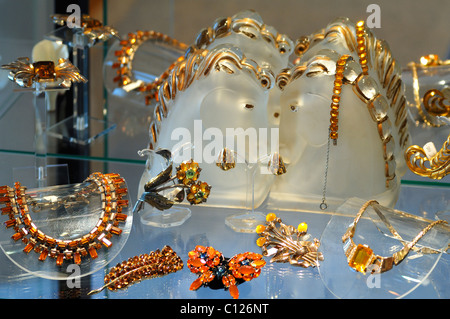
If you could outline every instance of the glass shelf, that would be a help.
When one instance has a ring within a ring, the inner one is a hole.
[[[237,233],[224,224],[226,217],[236,213],[236,208],[230,210],[225,207],[192,206],[192,217],[181,226],[166,228],[158,228],[142,224],[139,218],[133,218],[132,230],[126,244],[117,256],[103,269],[83,278],[79,289],[69,289],[64,281],[49,280],[32,276],[14,265],[4,254],[0,254],[0,298],[23,298],[27,299],[44,298],[54,299],[63,298],[64,293],[86,298],[87,292],[102,286],[105,273],[114,265],[133,256],[159,249],[169,244],[186,263],[188,252],[198,245],[211,245],[228,257],[241,252],[250,251],[261,252],[255,242],[257,234]],[[125,104],[122,98],[104,92],[106,101],[102,116],[117,126],[104,135],[97,138],[80,152],[65,141],[49,136],[49,151],[47,155],[49,164],[66,164],[71,167],[83,167],[88,174],[95,171],[120,173],[126,180],[133,205],[137,197],[139,182],[146,162],[136,152],[147,147],[149,139],[148,124],[152,114],[152,109],[138,103]],[[12,82],[0,83],[0,161],[2,165],[0,172],[0,185],[11,185],[15,182],[13,178],[13,168],[33,166],[34,162],[33,140],[34,124],[32,94],[22,94],[14,92]],[[274,298],[317,299],[336,298],[322,282],[318,269],[303,269],[284,264],[273,264],[268,262],[257,279],[239,286],[240,299],[270,299]],[[197,277],[186,267],[180,271],[165,277],[147,280],[122,291],[112,292],[106,290],[90,297],[97,299],[178,299],[230,299],[228,291],[202,288],[194,292],[189,290],[190,285]],[[436,181],[420,177],[408,171],[402,180],[401,193],[395,208],[433,220],[437,212],[446,217],[445,209],[449,209],[450,179]],[[408,294],[405,298],[450,298],[450,279],[448,275],[450,267],[450,257],[444,253],[432,273],[424,283]],[[319,239],[332,216],[332,212],[310,212],[276,209],[270,211],[276,213],[287,226],[305,222],[309,225],[308,233]],[[436,130],[421,131],[412,129],[412,141],[420,146],[432,139],[439,148],[446,137],[444,129]],[[2,62],[9,62],[31,49],[30,43],[13,42],[8,44],[9,55],[2,55]],[[54,113],[49,112],[50,124],[59,122]],[[264,205],[257,210],[266,213],[270,210]],[[71,183],[79,181],[72,180],[73,176],[68,176]],[[5,123],[14,123],[14,125],[1,125]]]

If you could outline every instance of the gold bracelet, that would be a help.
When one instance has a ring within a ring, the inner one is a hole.
[[[401,250],[396,252],[391,257],[385,257],[374,254],[372,250],[368,245],[360,244],[356,245],[353,240],[353,238],[356,228],[356,226],[363,214],[369,206],[378,205],[377,200],[369,200],[361,207],[353,222],[342,237],[342,241],[344,244],[344,249],[348,264],[351,268],[366,275],[366,272],[371,265],[376,266],[371,270],[372,273],[377,271],[381,272],[385,272],[391,269],[394,265],[398,265],[406,257],[410,251],[414,249],[417,242],[434,226],[440,224],[447,224],[446,220],[440,220],[433,222],[428,225],[410,242],[403,241],[396,231],[387,223],[388,227],[395,237],[401,240],[404,246]],[[381,213],[376,210],[377,214],[381,217]],[[386,223],[388,221],[382,220]]]
[[[338,120],[339,112],[340,96],[343,84],[344,74],[344,70],[348,60],[353,58],[351,56],[346,54],[341,56],[337,62],[336,65],[335,79],[334,83],[332,99],[330,115],[330,122],[329,133],[330,137],[333,141],[333,144],[336,145],[338,137]]]
[[[40,83],[63,87],[70,87],[71,82],[87,82],[87,79],[81,75],[79,70],[66,59],[59,59],[58,65],[55,65],[53,61],[39,61],[31,63],[28,57],[20,57],[16,61],[1,66],[1,68],[11,70],[8,77],[12,81],[22,87],[27,88],[31,87],[34,84]]]
[[[7,186],[0,186],[0,204],[5,205],[1,209],[1,215],[7,215],[9,219],[4,223],[7,228],[12,228],[15,232],[11,238],[15,241],[21,240],[25,245],[23,251],[27,254],[33,250],[39,254],[39,261],[45,261],[48,256],[52,258],[56,259],[56,265],[61,266],[65,260],[69,261],[71,260],[76,264],[80,264],[83,257],[89,256],[93,259],[98,257],[97,249],[101,249],[102,245],[109,249],[112,245],[111,238],[114,235],[118,236],[123,232],[120,228],[120,223],[125,222],[127,218],[127,214],[122,213],[123,208],[128,206],[128,200],[124,198],[128,195],[128,191],[126,187],[122,187],[124,183],[124,179],[118,174],[110,174],[92,173],[85,181],[96,185],[101,196],[102,210],[98,221],[88,234],[75,239],[69,240],[56,239],[42,232],[35,224],[30,216],[29,205],[33,207],[34,203],[29,203],[26,193],[26,187],[21,186],[20,182],[16,182],[14,188]]]
[[[112,80],[118,83],[119,87],[123,87],[135,81],[132,70],[132,63],[136,52],[143,43],[147,41],[153,41],[162,42],[183,50],[189,49],[187,45],[162,33],[153,31],[138,31],[135,33],[129,33],[128,38],[120,41],[121,49],[116,51],[117,62],[113,63],[112,68],[117,70],[117,76]],[[154,99],[158,100],[158,89],[162,82],[169,76],[170,72],[175,66],[178,63],[184,60],[184,55],[182,55],[163,72],[160,76],[150,83],[143,83],[137,86],[134,90],[146,94],[145,101],[147,105]]]

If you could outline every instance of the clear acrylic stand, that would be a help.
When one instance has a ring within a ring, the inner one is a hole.
[[[49,135],[71,143],[82,145],[88,145],[98,138],[108,133],[116,127],[116,124],[102,119],[99,119],[89,116],[89,83],[74,83],[73,115],[50,127],[48,133]],[[44,36],[47,39],[53,41],[60,41],[72,48],[73,60],[73,65],[79,69],[81,74],[85,75],[89,74],[89,49],[99,42],[94,41],[92,37],[82,33],[80,29],[70,29],[66,25]]]
[[[140,219],[142,224],[155,227],[166,228],[179,226],[185,223],[190,218],[192,213],[190,207],[178,206],[174,206],[165,210],[160,210],[148,204],[143,201],[139,202],[139,199],[133,210],[133,212],[139,211]],[[155,157],[163,160],[157,170],[154,166],[147,169],[160,172],[166,169],[169,166],[187,159],[181,159],[181,158],[186,150],[192,150],[193,148],[191,142],[181,146],[181,148],[172,153],[170,158],[161,155],[161,153],[157,150],[151,150],[147,149],[137,152],[141,156],[148,156],[148,161],[146,162],[156,164]],[[173,193],[170,189],[160,194],[171,199]],[[182,155],[177,157],[180,153]],[[140,207],[139,205],[144,205]]]
[[[35,165],[32,167],[19,167],[13,169],[13,177],[15,181],[20,181],[31,187],[43,187],[58,183],[69,183],[68,169],[67,164],[47,165],[48,141],[47,135],[48,129],[47,109],[50,109],[50,104],[52,100],[49,94],[54,91],[68,90],[66,88],[47,86],[41,83],[35,83],[35,87],[31,89],[17,89],[16,92],[30,92],[34,93],[35,124],[35,140],[34,144],[35,150]]]
[[[81,183],[60,185],[40,188],[27,188],[26,193],[29,212],[35,226],[45,234],[56,239],[71,241],[90,233],[97,225],[103,212],[101,194],[96,184],[92,188],[93,182],[86,181]],[[55,259],[49,256],[43,261],[39,261],[40,254],[31,250],[28,254],[23,251],[25,244],[20,240],[15,241],[10,237],[14,232],[9,229],[5,229],[0,232],[0,248],[16,267],[9,276],[14,276],[16,271],[18,275],[21,270],[41,278],[56,280],[63,280],[81,278],[104,268],[118,255],[126,243],[131,231],[133,216],[131,212],[131,204],[127,207],[123,207],[121,213],[127,215],[125,222],[120,224],[121,233],[110,238],[112,244],[110,248],[103,247],[97,250],[98,257],[93,259],[88,256],[82,257],[80,265],[74,264],[73,260],[65,260],[61,266],[57,266]],[[83,199],[76,199],[77,194],[83,193]],[[124,187],[128,187],[125,181]],[[21,183],[23,187],[28,185]],[[3,222],[6,216],[2,216]],[[128,199],[126,196],[121,199]]]
[[[354,270],[348,266],[342,237],[354,219],[358,211],[366,201],[358,198],[351,198],[339,207],[328,223],[320,239],[321,245],[319,249],[323,254],[325,259],[320,265],[319,270],[322,281],[332,294],[339,298],[380,298],[389,299],[405,297],[425,281],[438,262],[450,241],[450,229],[448,225],[441,224],[434,227],[419,240],[415,247],[432,249],[435,253],[425,253],[410,251],[404,260],[390,270],[382,273],[370,273],[363,274]],[[403,243],[393,235],[370,205],[357,227],[353,239],[356,244],[367,244],[375,254],[387,257],[403,248],[403,244],[409,242],[426,226],[432,221],[397,210],[377,205],[379,209],[389,223],[398,233],[404,241]]]
[[[239,213],[228,216],[225,220],[225,224],[236,232],[247,233],[254,233],[257,226],[265,223],[265,214],[255,211],[255,178],[259,168],[261,173],[268,174],[272,174],[264,168],[259,165],[269,160],[270,154],[258,159],[256,163],[250,163],[244,159],[243,160],[246,166],[247,180],[246,210],[244,213]],[[239,156],[238,152],[233,151],[238,158]]]

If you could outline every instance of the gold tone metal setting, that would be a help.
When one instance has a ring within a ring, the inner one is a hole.
[[[444,143],[442,147],[438,152],[433,155],[428,155],[426,151],[422,147],[415,145],[410,146],[405,152],[405,158],[408,168],[414,173],[420,176],[438,180],[441,179],[450,173],[450,133],[447,139]]]
[[[263,256],[273,256],[269,262],[288,262],[292,265],[298,266],[306,268],[319,266],[319,262],[324,260],[323,254],[317,251],[321,244],[317,238],[312,241],[308,241],[309,235],[307,235],[307,223],[300,223],[297,229],[290,225],[285,225],[280,218],[273,213],[269,213],[266,217],[266,224],[257,226],[255,231],[259,236],[256,242],[262,249]]]
[[[72,82],[87,82],[86,78],[80,74],[79,69],[74,66],[67,59],[59,59],[59,63],[56,65],[51,61],[39,61],[31,63],[28,57],[20,57],[16,61],[1,66],[2,69],[10,70],[8,77],[13,82],[22,87],[27,88],[31,87],[35,84],[42,83],[53,86],[70,87]]]
[[[359,21],[354,26],[348,19],[343,18],[331,23],[324,29],[308,37],[317,43],[325,39],[343,41],[350,52],[356,52],[360,63],[348,58],[343,70],[342,83],[351,85],[354,92],[367,106],[368,111],[379,133],[385,166],[384,174],[386,178],[386,188],[388,189],[392,186],[396,176],[396,164],[394,154],[395,143],[398,143],[402,150],[406,148],[409,143],[410,139],[407,117],[406,99],[404,95],[403,85],[400,74],[401,70],[392,56],[389,47],[385,41],[376,38],[370,30],[366,29],[363,21]],[[281,89],[300,76],[310,77],[315,76],[328,75],[334,71],[336,76],[340,79],[342,70],[336,64],[336,72],[329,61],[340,59],[330,56],[321,56],[306,63],[295,65],[291,70],[282,70],[277,77],[277,85]],[[334,143],[337,139],[338,119],[340,96],[333,93],[340,93],[341,81],[334,83],[332,98],[330,124],[330,133]],[[397,130],[399,141],[395,142],[392,134],[393,129]],[[394,117],[388,118],[387,112],[390,108]],[[376,86],[375,77],[378,77],[381,87]],[[382,95],[381,89],[385,90],[386,94]],[[314,42],[310,41],[309,50]]]

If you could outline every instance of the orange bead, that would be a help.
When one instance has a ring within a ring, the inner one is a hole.
[[[265,244],[266,240],[266,238],[265,237],[261,237],[257,239],[256,244],[260,247],[261,247]]]
[[[245,275],[253,274],[255,271],[255,269],[253,267],[249,266],[245,266],[247,265],[239,267],[238,271]]]
[[[238,299],[239,297],[239,293],[238,289],[236,285],[230,285],[229,290],[230,294],[234,299]]]
[[[201,287],[202,283],[201,277],[200,277],[195,280],[194,281],[190,286],[190,290],[196,290]]]
[[[276,214],[272,213],[270,213],[266,215],[266,221],[270,222],[275,220],[277,218]]]
[[[266,227],[263,225],[258,225],[255,230],[256,233],[259,234],[265,231]]]
[[[57,257],[56,262],[57,266],[61,266],[63,263],[64,258],[64,254],[63,253],[59,253]]]
[[[306,232],[308,227],[306,223],[302,222],[304,223],[300,223],[298,226],[298,231],[302,233],[302,232]]]
[[[261,267],[265,266],[266,262],[264,260],[260,259],[261,260],[255,260],[250,263],[251,265],[252,266],[257,268],[261,268]]]

